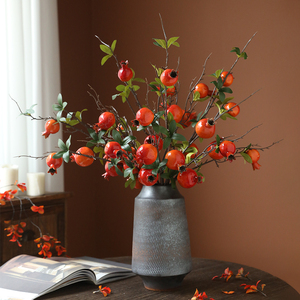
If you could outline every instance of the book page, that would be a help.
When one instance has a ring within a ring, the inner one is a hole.
[[[4,289],[0,288],[0,300],[31,300],[37,297],[39,295],[37,294],[23,292],[13,291],[10,289]]]
[[[25,255],[21,255],[12,259],[0,268],[0,276],[1,280],[0,284],[0,288],[5,289],[28,293],[39,294],[53,286],[69,275],[82,268],[82,266],[76,263],[74,264],[67,264],[49,259],[44,259]]]
[[[91,281],[95,284],[100,284],[106,282],[117,280],[135,275],[131,270],[130,265],[88,257],[71,258],[61,257],[54,257],[45,259],[28,255],[20,255],[11,259],[0,268],[0,300],[4,300],[11,299],[15,300],[22,299],[32,299],[67,285],[77,282],[87,280]]]
[[[92,270],[95,274],[97,282],[101,282],[109,277],[118,279],[119,277],[124,278],[135,275],[131,269],[131,265],[116,262],[112,261],[85,256],[80,257],[69,259],[73,263],[77,263],[87,267],[88,269]],[[59,261],[64,261],[64,258],[56,257],[52,259]]]

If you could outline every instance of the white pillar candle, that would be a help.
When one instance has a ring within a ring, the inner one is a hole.
[[[45,174],[44,172],[41,172],[37,173],[27,173],[27,195],[30,196],[37,196],[45,194]]]
[[[18,166],[16,165],[2,165],[0,168],[0,193],[2,193],[6,191],[7,190],[13,190],[18,188],[13,184],[17,181],[18,181]]]

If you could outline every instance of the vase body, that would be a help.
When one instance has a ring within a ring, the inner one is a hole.
[[[133,243],[132,254],[132,270],[141,277],[146,288],[152,290],[166,290],[174,288],[180,285],[185,275],[191,271],[192,267],[189,234],[184,199],[178,191],[170,186],[143,186],[139,195],[135,198],[134,215]]]

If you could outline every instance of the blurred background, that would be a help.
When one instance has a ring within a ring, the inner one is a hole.
[[[101,60],[104,55],[100,50],[95,34],[108,44],[117,39],[116,53],[119,60],[128,60],[138,77],[153,81],[154,73],[151,63],[161,68],[165,63],[165,51],[161,48],[154,46],[152,38],[163,38],[159,15],[161,14],[168,38],[178,36],[179,47],[170,47],[169,67],[176,68],[180,57],[179,76],[180,83],[179,104],[183,105],[192,80],[200,76],[205,59],[211,54],[206,67],[206,76],[219,69],[229,70],[236,57],[230,50],[234,47],[243,48],[249,39],[257,32],[247,49],[248,59],[239,61],[232,72],[235,78],[232,88],[235,102],[239,102],[258,90],[256,94],[242,104],[238,120],[217,121],[217,135],[224,136],[232,135],[240,136],[255,126],[262,124],[237,143],[237,147],[246,146],[250,143],[265,147],[282,140],[268,150],[261,152],[261,169],[255,171],[240,158],[231,163],[206,165],[201,169],[206,181],[189,190],[179,189],[185,199],[191,242],[192,256],[236,262],[264,270],[286,281],[300,292],[300,212],[298,159],[299,147],[298,133],[299,125],[297,90],[300,64],[299,52],[300,40],[300,2],[296,0],[209,1],[199,0],[171,1],[144,1],[58,0],[58,20],[61,79],[61,92],[70,112],[88,108],[83,115],[85,121],[92,123],[97,122],[99,116],[93,98],[88,95],[89,84],[97,91],[103,104],[112,105],[123,115],[130,117],[131,113],[126,105],[118,98],[112,102],[111,96],[117,93],[115,87],[120,84],[115,63],[112,58],[101,67]],[[67,202],[67,248],[69,256],[82,256],[107,257],[131,255],[134,198],[140,191],[123,188],[125,179],[119,178],[103,179],[104,167],[98,162],[86,168],[81,168],[74,164],[67,164],[64,168],[64,189],[74,194]],[[145,98],[146,88],[142,86],[137,95],[142,102]],[[72,138],[73,151],[84,144]],[[211,77],[205,76],[203,82],[212,87]],[[204,109],[205,104],[198,104],[198,112]],[[198,143],[199,150],[208,143]],[[70,135],[65,132],[63,138],[64,142]]]

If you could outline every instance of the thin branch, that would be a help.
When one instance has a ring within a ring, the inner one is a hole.
[[[194,85],[190,90],[186,99],[185,104],[185,111],[187,107],[187,104],[191,95],[191,94],[194,90],[196,86],[202,79],[205,73],[206,66],[207,62],[210,57],[212,53],[210,54],[209,54],[205,60],[203,65],[202,72],[199,78]],[[192,105],[193,101],[193,99],[190,103],[190,107]]]
[[[247,100],[259,91],[261,90],[259,89],[257,90],[241,101],[235,105],[230,108],[230,109],[223,112],[224,113],[219,114],[219,111],[214,118],[214,122],[215,121],[221,117],[223,115],[234,108],[235,107],[239,105]]]
[[[168,42],[165,30],[163,24],[162,18],[160,14],[159,13],[160,21],[161,21],[161,25],[164,36],[166,44],[166,50],[165,48],[166,52],[166,63],[165,68],[169,67],[168,66],[168,61],[169,55],[168,51],[167,42]]]
[[[96,34],[95,36],[102,44],[106,46],[111,50],[113,54],[112,55],[114,58],[116,62],[116,64],[118,68],[119,69],[120,69],[120,65],[116,56],[113,52],[110,46],[102,41]]]
[[[248,41],[242,50],[241,53],[243,53],[249,44],[250,43],[257,33],[256,31],[253,35]],[[241,57],[237,57],[235,61],[231,67],[228,73],[231,73],[232,70],[240,58]]]

